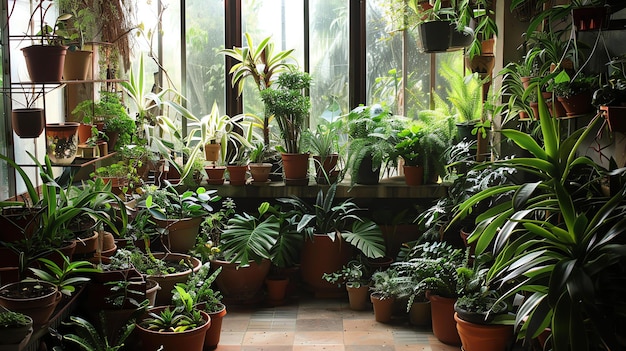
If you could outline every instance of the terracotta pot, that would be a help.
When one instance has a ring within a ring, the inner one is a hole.
[[[92,132],[91,132],[93,125],[90,124],[80,123],[78,127],[78,140],[79,144],[85,144],[87,141],[91,136]]]
[[[92,51],[76,50],[74,51],[67,51],[65,58],[63,73],[63,80],[84,80],[87,78],[91,61]]]
[[[593,108],[591,104],[592,98],[591,92],[585,92],[566,98],[562,97],[558,97],[557,100],[561,102],[566,111],[567,116],[574,116],[583,115],[591,112]]]
[[[18,282],[8,284],[0,288],[0,305],[12,311],[21,313],[27,315],[32,318],[33,324],[37,327],[43,326],[47,324],[61,298],[61,294],[58,290],[56,286],[51,283],[40,281],[34,282]],[[35,297],[17,297],[9,292],[22,290],[28,287],[31,288],[38,285],[43,286],[46,292]]]
[[[309,154],[296,154],[282,153],[281,156],[283,164],[284,176],[285,180],[292,180],[296,181],[300,180],[304,180],[308,183]]]
[[[230,263],[226,261],[218,260],[211,260],[211,269],[223,268],[221,272],[216,279],[215,282],[221,293],[223,294],[225,303],[240,304],[244,304],[262,301],[261,291],[271,265],[269,260],[262,260],[260,265],[253,261],[249,262],[249,264],[242,267],[238,267],[239,263]]]
[[[373,305],[374,314],[376,322],[386,323],[390,322],[393,314],[394,298],[388,298],[382,299],[376,294],[371,294],[370,299]]]
[[[492,75],[495,64],[495,56],[492,54],[487,54],[483,53],[480,55],[475,56],[469,61],[469,66],[473,73],[477,73],[484,74],[490,76]]]
[[[40,217],[37,214],[37,208],[23,207],[6,207],[1,209],[0,222],[0,228],[3,228],[0,232],[0,241],[7,243],[12,243],[27,238],[31,238],[33,233],[38,226]]]
[[[226,306],[222,305],[223,308],[219,311],[215,312],[207,312],[211,319],[211,324],[206,333],[204,344],[204,350],[212,350],[216,348],[219,343],[221,334],[221,330],[222,322],[224,317],[227,313]]]
[[[192,269],[188,269],[184,271],[165,275],[147,275],[147,278],[156,281],[161,287],[161,293],[157,295],[156,301],[156,305],[159,306],[167,305],[171,304],[172,295],[172,291],[177,283],[185,283],[192,272]],[[163,259],[167,261],[179,262],[179,261],[184,260],[191,263],[194,272],[200,268],[201,262],[197,258],[182,254],[176,253],[153,253],[154,256],[159,259]]]
[[[600,106],[600,110],[608,123],[609,129],[612,132],[617,132],[626,133],[626,107],[618,106]]]
[[[26,62],[27,68],[31,81],[36,83],[53,82],[57,82],[61,81],[63,72],[67,47],[63,46],[33,45],[22,49],[23,54]]]
[[[215,144],[205,144],[204,148],[205,158],[206,161],[217,162],[219,159],[219,155],[221,147],[221,144],[217,143]]]
[[[46,124],[46,139],[47,153],[52,163],[60,165],[70,165],[74,160],[76,156],[78,142],[77,131],[79,124],[72,122],[68,122],[64,123],[54,123]]]
[[[335,179],[337,174],[335,172],[339,158],[339,155],[335,153],[330,155],[326,157],[322,160],[319,156],[313,156],[316,173],[316,182],[319,184],[328,184],[333,182],[333,176]]]
[[[454,318],[455,311],[454,310],[454,305],[456,299],[443,297],[436,295],[430,295],[429,298],[431,305],[431,317],[433,333],[438,340],[446,344],[460,346],[461,342]]]
[[[418,186],[423,185],[424,181],[423,182],[424,174],[424,167],[420,166],[409,166],[405,165],[403,166],[405,177],[405,181],[407,185],[412,186]]]
[[[97,145],[99,149],[99,153],[101,157],[108,155],[109,151],[108,144],[106,141],[99,141],[98,140]]]
[[[231,185],[239,186],[247,184],[246,183],[246,176],[248,168],[247,165],[243,166],[228,165],[227,168],[229,175],[229,181]]]
[[[249,163],[248,167],[252,177],[252,183],[257,184],[263,184],[268,182],[270,173],[272,168],[272,163]]]
[[[226,172],[226,167],[220,166],[205,166],[204,169],[208,177],[208,184],[216,185],[220,185],[224,183],[225,179],[224,176],[225,170]]]
[[[33,322],[31,317],[26,316],[28,323],[24,326],[14,326],[8,327],[4,326],[0,328],[0,345],[17,345],[19,344],[26,345],[33,331]],[[0,346],[0,350],[6,349]],[[19,347],[15,350],[22,350]]]
[[[145,297],[149,302],[149,306],[155,306],[156,302],[156,298],[158,291],[162,289],[161,288],[157,281],[151,279],[147,279],[146,282],[146,286]]]
[[[345,296],[345,292],[343,288],[328,282],[322,278],[324,273],[335,272],[339,270],[350,261],[352,254],[352,247],[344,242],[337,240],[331,240],[326,234],[315,234],[313,240],[305,239],[301,254],[301,263],[300,268],[302,280],[306,288],[310,290],[318,297],[341,297]]]
[[[110,151],[114,151],[117,144],[117,142],[119,138],[119,132],[109,131],[108,130],[104,132],[107,137],[107,151],[112,150]],[[140,174],[141,176],[141,173],[137,173]]]
[[[75,255],[79,255],[92,254],[97,250],[98,246],[98,239],[99,235],[97,231],[93,231],[91,236],[87,238],[75,238],[76,246],[74,253]]]
[[[173,252],[182,253],[186,253],[195,246],[197,237],[199,232],[200,226],[204,218],[200,217],[195,218],[173,219],[164,220],[153,218],[153,219],[157,226],[166,230],[164,241],[168,249]]]
[[[11,120],[13,129],[17,135],[23,138],[37,138],[43,132],[45,124],[45,114],[43,109],[39,108],[19,108],[12,110]]]
[[[285,303],[285,299],[288,285],[289,285],[289,279],[282,277],[269,277],[265,279],[265,281],[267,292],[266,302],[274,306],[278,305],[282,305]]]
[[[497,351],[506,350],[513,337],[513,325],[483,324],[475,324],[461,319],[456,312],[453,317],[456,322],[456,327],[461,338],[463,350],[468,351]]]
[[[140,322],[135,324],[138,335],[142,342],[143,350],[174,350],[197,351],[202,351],[207,330],[209,329],[211,322],[209,315],[205,311],[200,311],[203,317],[206,322],[201,326],[181,332],[162,332],[148,329],[143,327]],[[167,307],[155,307],[147,311],[158,314]]]
[[[365,310],[369,308],[369,303],[368,299],[369,295],[369,285],[362,284],[358,287],[354,287],[352,283],[346,283],[346,289],[348,293],[349,305],[351,310],[360,311]]]
[[[422,327],[428,327],[431,323],[431,306],[429,300],[424,302],[413,302],[410,308],[409,313],[409,320],[411,325]]]

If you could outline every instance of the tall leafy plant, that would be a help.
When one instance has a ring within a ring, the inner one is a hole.
[[[545,101],[534,85],[538,95],[540,124],[543,140],[542,145],[525,133],[514,130],[503,130],[503,134],[531,153],[532,157],[495,161],[490,165],[511,167],[533,174],[537,180],[532,182],[498,186],[484,190],[468,199],[458,207],[457,219],[469,214],[472,206],[483,199],[506,193],[512,194],[512,200],[503,202],[478,215],[476,229],[468,240],[477,243],[476,253],[493,250],[496,260],[489,272],[488,279],[497,284],[513,283],[503,298],[522,292],[525,296],[516,318],[516,324],[520,329],[519,338],[532,339],[550,327],[552,348],[558,350],[619,349],[624,347],[623,341],[616,337],[625,321],[619,310],[626,305],[619,278],[623,273],[625,247],[622,243],[625,221],[622,214],[626,205],[624,188],[614,189],[614,196],[606,197],[600,191],[600,180],[608,175],[623,176],[623,169],[608,174],[589,158],[580,155],[584,142],[600,119],[597,115],[588,126],[565,137],[560,136],[559,121],[550,117]]]

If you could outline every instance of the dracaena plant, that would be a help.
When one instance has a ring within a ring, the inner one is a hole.
[[[622,213],[626,207],[623,169],[608,173],[588,157],[580,155],[586,138],[601,118],[597,115],[587,126],[564,137],[560,136],[559,120],[551,118],[544,100],[536,86],[531,86],[538,95],[540,124],[543,143],[539,143],[529,135],[515,130],[502,130],[503,134],[531,153],[531,157],[493,161],[489,165],[511,167],[534,174],[536,181],[496,186],[482,191],[468,199],[458,207],[456,219],[463,217],[478,201],[505,193],[512,194],[512,199],[495,205],[477,216],[477,226],[467,241],[476,243],[476,254],[491,250],[495,256],[495,261],[487,276],[488,281],[496,286],[513,286],[505,291],[503,299],[521,292],[526,296],[516,315],[516,324],[519,329],[518,338],[524,338],[528,342],[547,328],[551,329],[551,343],[554,350],[620,349],[624,347],[623,341],[619,340],[617,328],[626,321],[617,311],[626,305],[624,290],[618,282],[624,263],[623,237],[626,223]],[[600,190],[601,180],[608,176],[622,183],[612,190],[613,196],[605,196]]]

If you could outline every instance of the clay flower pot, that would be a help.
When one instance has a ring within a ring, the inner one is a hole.
[[[146,329],[139,323],[136,324],[136,329],[141,340],[144,350],[159,350],[157,349],[171,350],[202,351],[204,343],[206,332],[209,328],[212,320],[206,312],[200,311],[205,321],[205,323],[195,328],[179,332],[168,332]],[[159,313],[166,307],[156,307],[148,310],[148,312]]]
[[[47,153],[52,163],[60,165],[69,165],[74,161],[77,152],[78,140],[77,132],[79,124],[80,123],[69,122],[65,123],[54,123],[46,124],[46,139]]]
[[[44,110],[40,108],[21,108],[19,109],[13,109],[11,117],[12,119],[12,127],[16,134],[22,138],[36,138],[43,132],[45,124],[45,117]]]
[[[50,318],[61,298],[61,294],[56,286],[50,283],[38,281],[32,282],[19,282],[7,284],[0,289],[0,305],[12,311],[21,313],[27,315],[32,318],[34,326],[42,326],[46,324]]]
[[[31,81],[36,83],[53,82],[60,82],[62,78],[65,62],[65,56],[67,52],[67,46],[33,45],[22,49],[22,51],[26,62],[27,68]]]

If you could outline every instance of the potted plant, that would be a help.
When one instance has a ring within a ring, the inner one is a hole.
[[[18,312],[29,316],[33,321],[33,326],[38,327],[45,325],[52,315],[57,305],[61,300],[61,294],[56,285],[52,283],[41,281],[23,281],[5,285],[0,288],[0,306],[15,312]]]
[[[526,192],[527,196],[504,202],[480,215],[477,220],[478,226],[470,240],[477,242],[476,251],[479,255],[492,244],[496,262],[488,275],[492,281],[506,280],[515,282],[514,286],[504,292],[507,297],[516,292],[527,292],[528,296],[523,300],[516,317],[516,327],[521,328],[517,338],[529,341],[550,328],[552,347],[560,349],[580,345],[619,347],[622,343],[615,338],[615,321],[622,318],[614,315],[615,308],[598,309],[594,306],[604,305],[606,296],[604,288],[615,285],[613,272],[623,259],[613,251],[613,245],[623,232],[620,216],[624,203],[623,180],[622,175],[612,178],[617,184],[606,196],[597,185],[607,174],[597,164],[578,154],[583,141],[601,120],[597,116],[585,127],[573,133],[562,142],[559,138],[558,121],[550,117],[543,97],[538,93],[540,122],[543,144],[539,144],[529,136],[515,130],[504,130],[505,135],[532,152],[531,163],[517,159],[496,161],[496,165],[532,170],[536,177],[533,181],[493,187],[477,194],[464,202],[459,208],[458,218],[467,213],[467,206],[473,205],[478,198],[492,197],[505,192]],[[603,280],[600,289],[583,290],[574,299],[567,293],[576,287],[581,288]],[[568,314],[568,327],[558,322]],[[624,301],[612,299],[611,306],[622,305]],[[597,261],[599,255],[615,259]],[[570,326],[581,332],[570,333]],[[548,301],[559,301],[558,305],[550,305]],[[586,328],[590,323],[596,327],[592,329]],[[580,301],[595,301],[591,305]]]
[[[156,307],[148,309],[147,314],[136,323],[136,329],[145,349],[155,350],[161,347],[168,349],[184,348],[185,350],[196,351],[202,351],[206,334],[211,322],[209,315],[205,312],[197,309],[193,304],[193,299],[187,291],[178,286],[176,289],[180,296],[181,306],[176,307],[168,306]]]
[[[487,253],[476,257],[471,266],[462,266],[457,269],[460,285],[458,298],[454,306],[457,328],[464,350],[501,350],[509,345],[513,339],[513,331],[514,315],[508,314],[512,309],[513,296],[506,298],[502,296],[501,291],[498,287],[491,286],[487,280],[487,276],[493,257]]]
[[[178,283],[172,297],[172,301],[175,306],[182,306],[184,302],[180,295],[188,293],[192,299],[194,305],[199,309],[207,313],[211,319],[211,325],[207,330],[204,345],[204,349],[215,349],[219,343],[223,318],[226,314],[226,307],[221,301],[223,297],[220,292],[213,289],[212,284],[221,272],[221,267],[211,271],[210,264],[206,263],[200,267],[198,271],[189,276],[188,280],[184,283]]]
[[[103,351],[111,351],[118,350],[125,346],[125,342],[130,336],[135,328],[134,320],[128,321],[123,327],[120,332],[113,337],[108,336],[105,332],[100,332],[97,327],[87,320],[78,316],[70,316],[68,324],[76,328],[76,334],[70,333],[62,335],[62,340],[70,343],[85,351],[90,351],[99,347]],[[100,326],[106,326],[110,327],[110,325],[104,316],[104,313],[100,313]]]
[[[370,298],[373,305],[375,320],[382,323],[389,323],[391,320],[393,312],[393,307],[397,292],[397,282],[394,278],[397,276],[397,270],[390,268],[383,271],[377,271],[373,273],[371,279],[372,283],[370,287]]]
[[[92,51],[84,49],[86,42],[95,39],[98,29],[97,21],[99,16],[94,9],[79,1],[75,0],[60,0],[58,6],[69,13],[72,17],[66,21],[65,29],[63,27],[64,44],[68,46],[68,50],[66,55],[63,76],[64,80],[84,80],[88,75],[88,69],[91,63]]]
[[[339,136],[342,125],[342,119],[331,122],[321,120],[314,131],[306,130],[303,135],[306,146],[313,154],[313,158],[316,171],[316,182],[319,184],[329,184],[335,182],[339,174],[339,170],[337,166],[339,159]]]
[[[112,259],[120,260],[124,262],[130,262],[132,267],[149,279],[155,280],[161,288],[161,293],[157,295],[156,302],[156,306],[171,305],[172,293],[175,285],[186,281],[193,271],[197,271],[201,267],[201,262],[196,258],[188,255],[175,253],[152,253],[148,246],[145,253],[136,248],[131,250],[125,249],[118,249]]]
[[[63,71],[67,46],[62,45],[62,37],[57,35],[57,31],[65,26],[65,22],[73,15],[70,14],[62,14],[56,18],[52,27],[46,23],[40,23],[40,30],[33,38],[33,43],[36,37],[40,43],[23,48],[22,49],[31,81],[35,83],[61,82]],[[31,20],[38,18],[43,18],[53,4],[53,2],[38,2],[34,7],[30,17]]]
[[[262,162],[267,159],[269,151],[265,145],[262,141],[257,141],[250,150],[249,159],[250,157],[250,163],[248,164],[248,168],[251,174],[253,184],[264,184],[268,182],[270,173],[272,168],[272,163]]]
[[[379,105],[373,105],[368,107],[364,106],[357,107],[344,117],[349,139],[348,154],[345,171],[350,175],[351,184],[378,184],[380,177],[380,172],[388,167],[396,165],[395,151],[396,133],[404,128],[405,117],[391,115],[388,110]]]
[[[232,66],[229,73],[232,74],[232,85],[237,87],[239,96],[243,91],[244,85],[246,78],[252,78],[259,91],[259,92],[268,88],[275,82],[275,75],[291,70],[295,68],[295,63],[288,62],[294,49],[274,52],[275,48],[270,36],[265,38],[256,47],[249,33],[245,33],[247,47],[234,47],[231,49],[225,49],[220,52],[238,62]],[[262,127],[263,141],[266,147],[270,147],[270,129],[271,113],[266,111],[262,121]]]
[[[296,233],[283,211],[276,206],[272,206],[267,202],[263,202],[257,209],[258,214],[252,215],[245,212],[241,214],[234,214],[221,234],[219,242],[219,251],[222,259],[213,259],[212,264],[223,267],[222,274],[217,278],[216,283],[225,296],[231,301],[238,302],[253,301],[259,298],[258,294],[270,270],[272,264],[279,267],[285,267],[293,264],[302,240],[302,236]]]
[[[6,345],[27,344],[33,331],[33,319],[27,315],[17,312],[6,310],[0,310],[0,345]]]
[[[469,141],[475,139],[471,132],[475,125],[481,118],[483,114],[483,83],[476,72],[466,76],[447,65],[443,65],[441,70],[444,77],[449,84],[447,91],[447,99],[454,107],[456,111],[458,134],[458,139],[461,141],[465,139]]]
[[[414,121],[408,127],[397,133],[398,142],[395,146],[397,155],[404,160],[404,171],[406,184],[412,186],[422,185],[424,182],[424,168],[426,157],[424,148],[420,145],[421,139],[424,133],[425,126],[422,122]]]
[[[304,244],[300,259],[302,281],[318,295],[341,293],[342,290],[322,279],[324,273],[337,271],[352,259],[352,246],[369,258],[379,258],[385,255],[384,241],[380,228],[372,221],[358,215],[360,208],[351,200],[336,201],[335,196],[337,189],[337,183],[332,183],[325,192],[322,188],[319,192],[313,205],[295,195],[290,198],[279,198],[278,201],[291,206],[296,212],[295,222],[297,231],[305,235]],[[319,257],[328,258],[320,261]]]
[[[344,266],[338,271],[330,273],[324,273],[322,277],[324,279],[330,283],[339,285],[340,286],[344,284],[348,293],[350,308],[358,311],[367,309],[371,275],[367,266],[358,260],[351,260],[348,264]]]
[[[23,108],[13,108],[11,112],[11,125],[16,134],[22,138],[36,138],[43,132],[45,125],[45,112],[43,108],[35,107],[35,101],[40,97],[41,93],[37,91],[35,87],[32,87],[30,92],[25,90],[24,97],[24,101],[13,100],[18,103],[24,106]]]
[[[218,201],[219,197],[215,196],[216,190],[207,190],[201,186],[194,191],[188,190],[180,194],[173,186],[169,185],[164,189],[157,189],[151,186],[145,194],[145,205],[154,218],[155,222],[162,230],[162,234],[167,243],[166,247],[175,252],[185,253],[195,246],[196,240],[200,226],[204,216],[211,212],[213,209],[210,203]]]
[[[133,189],[142,183],[137,173],[137,166],[128,165],[124,160],[110,165],[96,168],[95,172],[89,174],[94,178],[100,178],[106,184],[111,184],[111,186],[119,195],[127,193],[128,189]]]
[[[465,257],[460,249],[456,249],[446,242],[424,242],[426,243],[411,246],[403,261],[391,265],[398,270],[397,278],[394,278],[401,294],[405,297],[408,293],[407,311],[415,300],[427,296],[430,302],[433,333],[441,342],[453,345],[460,345],[460,340],[454,320],[454,304],[458,296],[459,284],[457,268],[463,266]]]
[[[414,0],[409,2],[409,7],[421,17],[418,26],[420,37],[420,46],[423,52],[429,53],[446,52],[450,47],[452,28],[456,29],[456,25],[453,24],[456,14],[452,8],[442,7],[442,0],[436,0],[432,5]]]
[[[592,105],[596,106],[599,110],[603,112],[605,118],[608,122],[610,131],[625,131],[626,125],[622,122],[626,119],[624,114],[626,113],[626,80],[620,77],[610,79],[593,93]]]
[[[294,70],[281,73],[277,81],[278,88],[272,87],[261,91],[261,96],[267,112],[273,115],[278,126],[283,143],[280,149],[283,162],[286,183],[304,185],[308,184],[309,153],[301,153],[302,132],[311,106],[310,99],[304,92],[310,87],[311,77],[305,72],[299,72]]]
[[[592,110],[592,98],[593,92],[598,88],[597,77],[589,77],[579,72],[572,78],[564,69],[554,77],[554,83],[553,90],[558,99],[562,104],[566,111],[568,116],[584,115]]]

